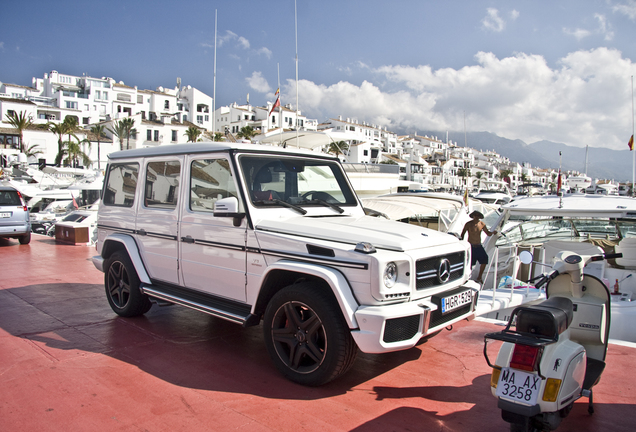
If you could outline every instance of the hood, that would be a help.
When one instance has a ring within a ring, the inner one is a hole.
[[[349,216],[345,217],[314,218],[305,216],[281,220],[263,220],[256,225],[256,230],[343,243],[348,243],[354,245],[360,242],[367,242],[378,248],[400,251],[405,251],[425,247],[455,243],[460,241],[452,235],[439,232],[409,224],[369,216],[353,217]]]

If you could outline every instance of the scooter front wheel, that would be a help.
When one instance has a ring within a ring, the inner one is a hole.
[[[523,423],[510,423],[510,432],[541,432],[542,430],[535,427],[532,418],[525,417]]]

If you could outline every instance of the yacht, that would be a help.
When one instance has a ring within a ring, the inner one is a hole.
[[[492,263],[486,275],[484,287],[496,290],[507,275],[511,279],[513,292],[529,295],[521,302],[541,300],[541,293],[536,292],[528,281],[537,276],[550,271],[550,265],[556,253],[565,250],[588,255],[600,255],[606,253],[622,253],[624,257],[591,263],[585,268],[585,272],[603,281],[612,294],[610,338],[636,343],[636,331],[633,325],[636,321],[636,200],[629,197],[577,193],[560,196],[550,195],[517,199],[502,207],[502,214],[497,222],[488,229],[499,231],[497,235],[487,239],[484,245]],[[520,265],[517,256],[522,249],[533,253],[535,261],[529,265]],[[506,319],[505,311],[498,310],[500,319]],[[485,310],[484,314],[493,319],[493,311]],[[519,284],[526,289],[514,288]]]

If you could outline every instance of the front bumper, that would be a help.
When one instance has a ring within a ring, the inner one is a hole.
[[[379,353],[395,351],[411,348],[416,345],[421,338],[436,332],[461,320],[473,318],[479,290],[478,284],[468,280],[460,289],[469,289],[473,290],[472,302],[457,310],[442,314],[436,299],[431,297],[415,301],[384,306],[361,306],[356,310],[355,315],[359,328],[351,332],[356,343],[361,351],[367,353]],[[438,296],[448,295],[443,293]]]

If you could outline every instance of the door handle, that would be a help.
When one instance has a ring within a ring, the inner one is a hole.
[[[195,243],[195,241],[192,237],[188,235],[189,236],[183,237],[182,236],[181,241],[187,243],[191,243],[191,244]]]

